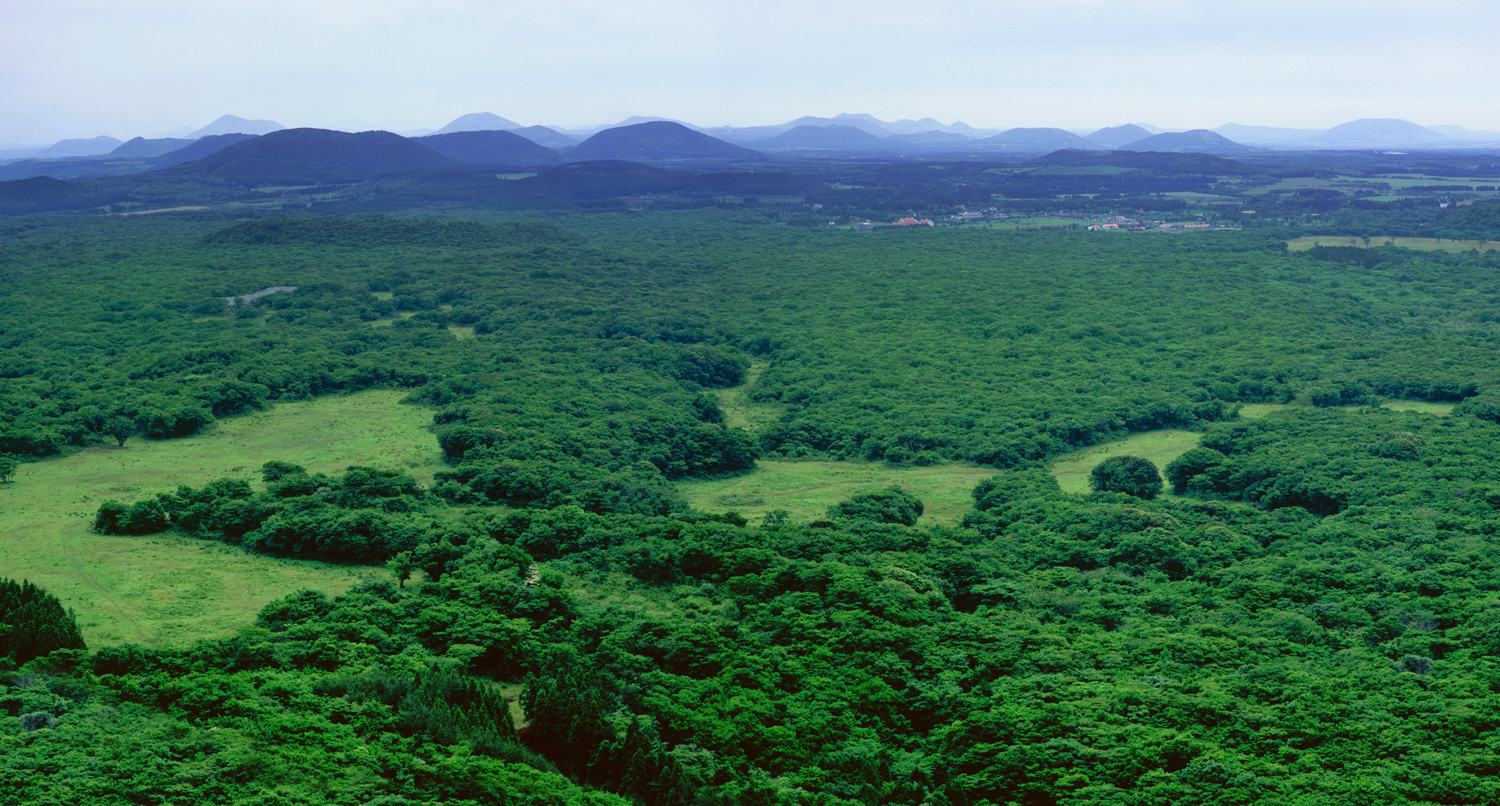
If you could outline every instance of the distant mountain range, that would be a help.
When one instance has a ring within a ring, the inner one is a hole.
[[[958,121],[947,125],[933,119],[884,121],[867,114],[841,114],[831,117],[806,116],[775,126],[705,128],[662,118],[632,117],[618,125],[570,129],[520,124],[487,111],[461,115],[429,135],[404,137],[386,132],[334,133],[347,145],[383,143],[389,153],[344,160],[327,151],[317,129],[284,129],[279,123],[226,115],[184,137],[134,138],[127,143],[108,136],[62,140],[48,147],[0,152],[0,181],[44,175],[62,179],[129,174],[171,168],[210,158],[227,148],[285,132],[303,132],[229,153],[260,154],[249,162],[268,173],[256,181],[280,182],[301,171],[300,182],[343,182],[392,170],[486,165],[526,168],[561,164],[568,161],[609,159],[664,164],[687,160],[750,161],[772,154],[785,158],[837,157],[841,155],[938,156],[1033,155],[1069,149],[1087,153],[1102,149],[1170,153],[1241,154],[1261,150],[1500,149],[1500,132],[1471,130],[1456,126],[1425,127],[1400,119],[1361,119],[1323,130],[1225,124],[1213,130],[1167,131],[1142,123],[1123,124],[1083,134],[1058,128],[1024,127],[1000,131],[976,129]],[[231,161],[212,169],[218,176],[251,176]],[[293,142],[306,151],[295,159],[274,156]]]

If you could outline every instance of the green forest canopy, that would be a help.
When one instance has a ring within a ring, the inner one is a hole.
[[[1500,441],[1495,365],[1496,256],[1382,250],[1352,263],[1287,252],[1265,232],[1090,238],[1071,233],[817,231],[776,227],[749,213],[704,211],[507,226],[381,219],[238,223],[172,220],[28,219],[5,223],[0,453],[29,461],[121,439],[176,439],[276,401],[381,386],[435,406],[434,437],[451,465],[430,491],[393,469],[355,467],[331,477],[272,462],[258,487],[228,480],[98,508],[98,530],[145,535],[171,530],[277,555],[387,564],[394,578],[332,598],[305,592],[272,603],[237,637],[165,649],[63,647],[5,679],[5,787],[26,802],[421,803],[934,803],[1484,803],[1496,801],[1500,612],[1494,546]],[[921,502],[898,488],[848,500],[811,525],[693,513],[672,494],[672,479],[750,470],[757,456],[882,461],[902,466],[967,461],[994,467],[960,528],[920,526]],[[1065,495],[1043,468],[1048,457],[1125,434],[1163,427],[1200,429],[1201,446],[1162,470],[1177,496]],[[766,367],[746,393],[775,417],[758,429],[728,428],[711,390],[742,384],[752,360]],[[1462,402],[1448,418],[1378,408],[1387,397]],[[275,286],[298,287],[230,310],[221,298]],[[1293,404],[1252,423],[1235,416],[1243,403]],[[516,698],[526,726],[518,735],[503,691]]]

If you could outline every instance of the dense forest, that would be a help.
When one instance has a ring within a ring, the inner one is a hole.
[[[0,791],[19,803],[306,804],[1112,804],[1482,804],[1500,801],[1500,573],[1494,546],[1500,501],[1500,252],[1424,252],[1380,244],[1288,251],[1295,230],[1269,225],[1173,235],[937,227],[912,230],[799,226],[803,204],[724,202],[726,188],[804,193],[843,215],[974,193],[1093,194],[1098,206],[1187,187],[1227,168],[1217,157],[1136,155],[1116,173],[1045,173],[1047,166],[829,164],[813,174],[693,179],[677,172],[561,169],[513,193],[548,187],[547,211],[433,206],[389,217],[247,217],[211,211],[146,217],[22,216],[0,220],[0,459],[23,464],[135,441],[189,439],[220,421],[295,400],[387,387],[432,410],[431,437],[447,464],[428,487],[397,467],[355,466],[333,475],[274,460],[252,482],[227,478],[89,507],[96,532],[144,540],[169,532],[255,554],[385,567],[390,576],[333,597],[308,590],[270,602],[236,635],[179,646],[85,645],[74,613],[32,582],[0,582]],[[897,486],[853,496],[806,523],[775,511],[758,522],[689,508],[678,482],[750,472],[766,459],[989,467],[961,524],[931,525],[919,497]],[[1064,493],[1047,464],[1067,452],[1166,427],[1199,432],[1198,446],[1159,467],[1139,457],[1099,465],[1089,494]],[[1343,198],[1334,213],[1394,237],[1407,225],[1500,241],[1491,205],[1475,203],[1437,215],[1399,203],[1371,212]],[[593,176],[700,197],[693,209],[586,207]],[[749,421],[726,415],[721,393],[732,388],[757,412]],[[1245,165],[1244,182],[1276,184],[1288,167]],[[1453,405],[1446,415],[1390,409],[1395,399]],[[1293,193],[1260,209],[1297,210]]]

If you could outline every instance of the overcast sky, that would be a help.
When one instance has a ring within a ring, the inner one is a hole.
[[[1492,0],[1025,0],[753,0],[742,2],[664,0],[0,0],[0,143],[36,143],[106,134],[122,139],[205,125],[222,114],[343,130],[437,128],[463,113],[489,111],[523,124],[575,126],[613,122],[632,114],[670,117],[705,126],[775,124],[803,115],[867,112],[885,120],[929,117],[987,128],[1042,125],[1084,129],[1138,121],[1171,128],[1214,127],[1227,122],[1321,129],[1364,116],[1500,130],[1500,95],[1492,87],[1500,68],[1500,4]]]

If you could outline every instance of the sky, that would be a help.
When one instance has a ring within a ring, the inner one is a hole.
[[[1500,70],[1500,4],[1490,0],[1150,0],[754,0],[747,2],[676,0],[84,0],[0,0],[0,144],[48,144],[62,138],[107,135],[122,139],[204,126],[222,114],[349,131],[434,129],[467,112],[491,112],[521,123],[576,127],[616,122],[630,115],[661,116],[705,126],[777,124],[800,116],[866,112],[885,120],[929,117],[984,128],[1040,126],[1087,129],[1138,121],[1168,128],[1210,128],[1226,123],[1321,129],[1359,118],[1379,116],[1500,131],[1500,95],[1491,88]]]

